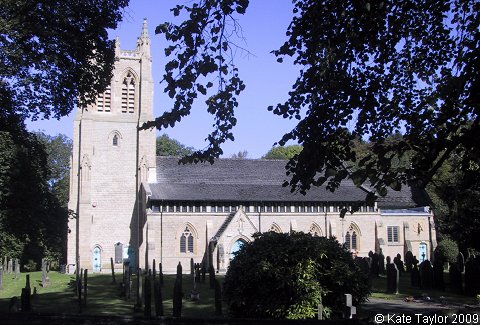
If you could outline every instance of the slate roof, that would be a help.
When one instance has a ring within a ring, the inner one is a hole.
[[[285,174],[285,167],[286,161],[282,160],[223,159],[216,160],[214,164],[205,163],[178,165],[179,157],[157,157],[157,183],[149,183],[152,194],[150,200],[181,201],[256,202],[350,202],[363,201],[367,194],[366,190],[356,187],[351,180],[345,180],[337,190],[333,193],[323,187],[313,187],[304,195],[297,193],[291,193],[289,188],[281,186],[287,178]],[[408,189],[401,192],[389,193],[390,198],[383,198],[382,203],[389,207],[409,207],[418,206]]]

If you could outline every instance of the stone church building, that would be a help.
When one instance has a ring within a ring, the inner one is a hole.
[[[74,123],[74,143],[71,168],[69,208],[78,215],[69,221],[68,254],[69,271],[73,271],[77,265],[94,272],[109,271],[111,257],[117,270],[121,270],[124,259],[142,267],[151,267],[153,260],[162,263],[165,272],[174,272],[179,261],[186,267],[192,258],[197,262],[212,263],[218,271],[225,271],[234,255],[241,245],[251,241],[253,233],[271,231],[279,232],[302,231],[318,236],[334,236],[357,256],[367,256],[370,251],[382,251],[385,256],[403,255],[409,249],[420,260],[429,259],[436,242],[435,227],[425,194],[409,187],[399,192],[393,191],[370,206],[364,203],[367,187],[359,188],[347,179],[334,194],[324,188],[313,188],[305,195],[291,193],[282,184],[285,179],[285,160],[218,159],[213,165],[205,164],[179,165],[177,157],[155,157],[156,130],[137,130],[144,122],[153,119],[153,99],[152,58],[146,20],[135,50],[122,50],[118,38],[116,42],[116,60],[111,85],[89,106],[78,110]],[[340,210],[360,202],[362,206],[358,212],[340,217]]]

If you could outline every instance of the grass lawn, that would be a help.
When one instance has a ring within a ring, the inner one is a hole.
[[[30,272],[30,284],[33,291],[35,287],[37,294],[32,297],[32,308],[34,312],[49,313],[77,314],[79,310],[76,296],[71,282],[75,280],[75,276],[51,271],[49,275],[51,284],[43,289],[41,282],[42,272]],[[133,290],[130,301],[120,296],[120,284],[112,284],[111,275],[104,274],[89,275],[88,284],[88,293],[87,306],[82,308],[82,314],[99,315],[143,315],[143,312],[134,312],[134,306],[136,302],[135,290]],[[214,290],[209,288],[208,277],[205,284],[197,284],[197,290],[200,294],[200,300],[194,301],[188,299],[192,286],[189,275],[183,275],[183,289],[184,295],[182,311],[182,317],[196,317],[207,318],[214,317]],[[0,313],[8,312],[11,298],[16,296],[20,299],[21,288],[25,287],[26,273],[21,273],[19,279],[14,280],[14,275],[4,275],[4,287],[0,292]],[[173,287],[176,275],[165,275],[162,290],[164,316],[171,316],[173,307]],[[154,303],[152,298],[152,315],[154,315]],[[121,275],[117,274],[117,283],[121,279]],[[137,279],[133,278],[134,287]]]
[[[444,278],[446,290],[445,291],[434,289],[429,289],[429,290],[417,288],[410,285],[411,281],[410,274],[405,272],[403,274],[399,279],[399,294],[387,294],[386,289],[387,283],[386,276],[380,276],[382,277],[372,279],[372,293],[371,297],[383,299],[403,299],[407,297],[416,297],[426,295],[437,301],[442,300],[448,303],[465,304],[474,304],[474,297],[468,297],[452,292],[449,287],[449,281],[447,272],[444,273]]]
[[[32,297],[32,305],[33,311],[42,313],[73,314],[79,313],[77,301],[71,282],[75,280],[75,276],[53,272],[49,274],[52,283],[44,289],[41,284],[41,272],[29,273],[31,277],[31,289],[36,288],[37,294]],[[130,301],[120,296],[120,284],[112,284],[111,274],[95,274],[88,277],[88,295],[87,306],[82,308],[82,314],[95,315],[133,315],[142,316],[143,312],[134,310],[136,299],[135,289],[132,290],[132,295]],[[384,299],[402,299],[409,296],[419,296],[425,294],[437,301],[443,296],[443,301],[464,304],[470,304],[474,303],[474,298],[460,295],[451,292],[448,287],[448,282],[446,282],[447,291],[431,290],[425,290],[410,287],[410,274],[405,273],[400,279],[399,295],[386,294],[386,280],[384,276],[372,279],[372,297]],[[200,301],[190,301],[189,296],[192,286],[189,275],[183,275],[183,289],[184,295],[182,313],[182,317],[207,318],[219,317],[214,315],[214,290],[209,288],[208,275],[205,284],[197,284],[197,289],[200,294]],[[26,274],[22,273],[19,279],[15,280],[13,275],[4,275],[4,287],[0,292],[0,313],[8,312],[11,298],[20,296],[21,290],[25,285]],[[165,275],[164,285],[162,289],[164,316],[171,316],[173,307],[172,303],[175,275]],[[117,273],[117,282],[120,282],[121,275]],[[154,304],[152,300],[152,315],[154,315]],[[136,278],[132,280],[135,287]],[[447,273],[444,280],[448,281]],[[224,280],[221,275],[218,280]]]

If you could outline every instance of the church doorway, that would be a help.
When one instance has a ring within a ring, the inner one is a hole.
[[[235,258],[235,254],[246,244],[246,241],[242,239],[239,239],[233,243],[231,250],[231,258],[233,259]]]
[[[420,243],[419,248],[419,261],[420,263],[428,259],[427,246],[427,244],[425,243]]]
[[[93,250],[92,267],[93,265],[92,270],[94,272],[101,272],[101,249],[99,246],[95,246],[95,247]]]

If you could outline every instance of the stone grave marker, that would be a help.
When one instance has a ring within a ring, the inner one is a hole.
[[[405,255],[405,262],[406,272],[411,272],[411,271],[413,267],[413,262],[414,256],[412,252],[411,251],[407,251]]]
[[[393,261],[394,261],[394,263],[397,267],[399,274],[399,276],[401,276],[404,270],[404,264],[402,260],[401,259],[401,255],[399,254],[397,254]]]
[[[378,263],[379,267],[379,273],[381,274],[385,274],[386,269],[385,268],[385,257],[382,252],[381,249],[379,255],[378,253],[379,261]]]
[[[461,294],[463,293],[463,288],[462,273],[460,270],[460,266],[459,268],[458,263],[451,263],[449,267],[450,290],[456,293]]]
[[[356,318],[356,307],[354,306],[353,305],[352,295],[350,294],[345,294],[346,304],[344,316],[344,318],[349,319]]]
[[[391,293],[398,294],[399,274],[397,267],[393,262],[392,264],[390,258],[388,255],[386,259],[387,261],[387,293]]]
[[[421,288],[424,289],[432,289],[433,287],[433,269],[431,264],[429,260],[424,260],[420,265],[420,272]]]
[[[444,264],[440,254],[436,254],[436,255],[433,267],[434,287],[437,289],[441,290],[445,290],[444,279]]]
[[[4,265],[0,266],[0,290],[4,289],[3,288],[3,275],[4,273],[3,266]]]
[[[473,255],[470,255],[465,264],[465,294],[469,296],[473,296],[479,294],[480,290],[480,257]]]
[[[411,277],[411,285],[414,287],[419,287],[421,286],[420,277],[420,272],[418,266],[418,261],[414,255],[412,262]]]

